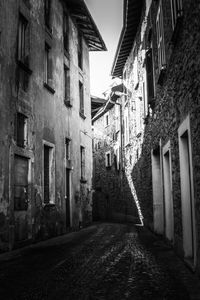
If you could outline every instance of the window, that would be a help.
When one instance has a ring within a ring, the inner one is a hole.
[[[51,49],[49,45],[45,43],[45,51],[44,68],[44,80],[45,84],[49,86],[50,88],[52,85],[52,63],[51,54],[50,56]]]
[[[104,117],[105,128],[106,127],[110,125],[110,123],[109,112],[107,112]]]
[[[115,150],[114,158],[115,164],[115,168],[118,172],[120,168],[120,150],[119,145]]]
[[[162,171],[162,166],[160,146],[157,146],[154,150],[153,148],[151,152],[152,172],[152,181],[153,201],[153,209],[154,231],[159,234],[163,234],[164,228],[164,217],[163,213],[164,211],[163,196],[163,192]]]
[[[66,160],[70,160],[70,144],[71,140],[68,138],[66,138],[65,141],[65,156]]]
[[[138,99],[137,98],[135,102],[136,114],[135,120],[136,122],[136,135],[139,136],[137,135],[141,134],[142,128],[141,119],[142,121],[141,114],[141,102],[139,98]]]
[[[147,88],[148,100],[148,104],[152,105],[154,100],[154,82],[153,65],[152,48],[150,48],[146,53],[146,66],[147,84]]]
[[[29,163],[29,159],[21,156],[15,155],[14,158],[14,210],[19,211],[26,211],[28,208],[28,175]]]
[[[138,74],[138,65],[137,56],[134,61],[133,72],[133,76],[134,86],[135,90],[138,86],[138,79],[139,81]]]
[[[70,72],[69,68],[65,65],[64,66],[64,100],[65,104],[69,105],[70,103]]]
[[[50,28],[50,20],[51,4],[51,0],[44,0],[44,13],[45,23],[46,27]]]
[[[63,33],[64,49],[68,52],[69,50],[69,19],[67,14],[65,13],[64,12],[63,21]]]
[[[120,131],[120,106],[121,105],[117,104],[115,106],[115,126],[116,132]]]
[[[82,46],[82,36],[80,32],[78,34],[78,65],[81,70],[83,66],[82,67],[83,63],[83,59]]]
[[[50,201],[49,192],[50,182],[50,153],[50,148],[48,146],[44,145],[44,203],[49,203]]]
[[[109,150],[107,153],[106,151],[105,158],[105,164],[107,168],[111,167],[111,153]]]
[[[83,86],[82,82],[79,81],[79,94],[80,108],[80,113],[83,117],[84,115],[84,95]]]
[[[128,107],[126,106],[124,110],[124,128],[125,126],[124,131],[124,137],[125,147],[128,143],[129,145],[129,118],[128,111]]]
[[[146,118],[148,116],[149,112],[148,108],[147,93],[146,74],[146,68],[144,71],[144,80],[142,84],[142,92],[143,96],[144,108],[144,118]]]
[[[27,117],[24,115],[20,113],[17,113],[16,120],[16,140],[17,146],[21,147],[25,147],[27,144]]]
[[[19,19],[18,38],[18,60],[28,67],[29,64],[29,43],[29,27],[28,22],[20,13]]]
[[[162,1],[161,0],[159,6],[156,20],[157,38],[158,56],[158,64],[159,72],[160,72],[165,69],[166,65],[165,51],[164,38],[163,20],[162,3]]]
[[[80,148],[81,156],[81,179],[84,180],[85,180],[85,149],[82,145]]]
[[[171,0],[171,7],[172,21],[172,25],[173,31],[175,27],[178,19],[182,16],[182,0]]]
[[[43,155],[43,179],[44,191],[43,189],[44,195],[44,203],[46,204],[51,203],[55,203],[55,148],[53,144],[46,142],[44,142]]]

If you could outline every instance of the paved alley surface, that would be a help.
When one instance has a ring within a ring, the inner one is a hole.
[[[38,299],[55,299],[62,300],[67,299],[82,300],[109,299],[117,300],[124,299],[142,300],[151,299],[160,299],[164,300],[169,299],[200,299],[200,280],[188,270],[178,258],[174,255],[172,250],[161,240],[142,227],[135,227],[130,224],[105,223],[101,224],[99,223],[83,230],[37,244],[22,250],[15,251],[11,254],[6,254],[0,255],[0,300],[19,299],[35,300]]]

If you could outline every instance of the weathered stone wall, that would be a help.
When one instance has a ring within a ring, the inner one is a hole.
[[[141,132],[141,136],[138,137],[132,127],[136,126],[136,120],[130,111],[130,146],[132,150],[126,152],[126,162],[130,161],[130,155],[134,156],[131,171],[134,184],[140,204],[145,223],[149,226],[153,228],[153,207],[152,186],[151,163],[151,149],[157,149],[161,140],[161,149],[170,140],[171,145],[172,171],[172,186],[174,221],[174,241],[175,247],[183,256],[183,237],[180,182],[180,163],[178,139],[178,129],[183,120],[189,115],[190,119],[192,152],[193,178],[194,182],[195,223],[197,242],[197,255],[199,258],[200,214],[200,203],[199,196],[200,192],[199,161],[199,151],[200,117],[199,119],[200,105],[199,101],[200,95],[200,77],[199,73],[200,57],[199,51],[200,47],[199,17],[200,11],[200,7],[198,1],[183,1],[183,17],[175,42],[171,42],[173,32],[172,27],[170,1],[163,1],[165,51],[166,55],[166,70],[161,84],[158,83],[159,76],[158,63],[158,54],[156,38],[156,18],[159,1],[153,1],[148,15],[145,16],[145,7],[142,14],[141,23],[138,29],[135,45],[126,63],[125,68],[128,74],[128,79],[132,78],[130,70],[136,56],[138,57],[138,72],[139,82],[137,90],[130,86],[130,83],[128,87],[131,91],[131,95],[129,98],[129,104],[131,107],[131,102],[137,101],[137,93],[141,95],[141,99],[144,108],[144,94],[139,91],[145,78],[144,69],[145,60],[142,51],[147,50],[149,30],[152,28],[153,57],[154,65],[155,101],[155,105],[153,109],[150,108],[148,116],[146,116],[143,108],[141,115],[145,122]],[[138,154],[137,148],[140,149]]]
[[[80,216],[83,215],[82,223],[87,224],[91,222],[91,196],[92,162],[91,116],[89,81],[89,57],[87,44],[83,38],[83,67],[82,72],[78,66],[78,57],[77,52],[78,34],[77,25],[69,18],[69,54],[64,56],[63,37],[63,7],[61,1],[52,1],[51,28],[51,33],[45,30],[44,17],[44,2],[40,0],[21,1],[0,1],[0,135],[0,249],[6,249],[18,246],[16,242],[17,230],[21,228],[21,217],[27,224],[27,241],[46,238],[66,232],[65,166],[65,138],[71,138],[70,147],[71,159],[70,168],[70,215],[71,227],[75,228],[79,226]],[[19,12],[26,17],[30,26],[30,44],[29,67],[32,72],[29,77],[29,84],[26,93],[18,85],[19,77],[17,59],[17,45]],[[15,154],[29,159],[29,182],[28,209],[26,213],[16,213],[14,209],[14,158]],[[44,141],[50,143],[54,146],[54,154],[53,179],[50,205],[44,205],[43,177],[43,153]],[[24,148],[17,147],[15,139],[15,117],[17,111],[26,115],[28,119],[28,145]],[[51,46],[52,66],[52,87],[55,92],[53,93],[44,87],[44,59],[45,41]],[[70,68],[70,95],[71,107],[67,107],[64,103],[64,63]],[[84,184],[80,183],[81,176],[80,171],[80,145],[86,148],[86,180]],[[79,79],[84,85],[85,120],[79,114]],[[30,1],[30,6],[25,4]]]

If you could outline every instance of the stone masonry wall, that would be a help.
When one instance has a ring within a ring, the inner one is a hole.
[[[187,1],[183,0],[183,15],[176,39],[172,42],[172,37],[173,33],[172,26],[170,1],[162,1],[163,6],[164,24],[164,35],[166,59],[166,70],[163,77],[162,82],[158,83],[159,76],[158,63],[158,56],[156,30],[156,19],[159,1],[152,1],[149,12],[144,8],[135,41],[134,47],[127,60],[124,70],[127,71],[127,87],[132,92],[129,98],[130,130],[130,141],[129,150],[126,150],[126,162],[130,161],[130,155],[132,155],[132,161],[131,172],[134,184],[140,204],[145,223],[153,229],[153,207],[151,162],[151,150],[156,149],[161,141],[161,150],[169,140],[171,144],[170,148],[171,152],[172,166],[172,188],[174,223],[174,245],[179,254],[184,255],[183,250],[183,239],[182,216],[181,198],[180,175],[180,163],[178,137],[178,128],[188,115],[190,119],[192,157],[193,170],[195,217],[195,233],[197,240],[196,250],[198,259],[197,268],[199,264],[200,226],[200,161],[199,157],[200,149],[199,137],[200,131],[200,76],[199,72],[200,60],[200,37],[199,24],[200,7],[198,1]],[[147,113],[145,112],[146,90],[142,91],[142,86],[145,81],[145,60],[144,51],[148,49],[148,40],[150,29],[152,33],[154,72],[155,96],[155,103],[153,107],[149,107]],[[139,114],[144,123],[141,127],[141,134],[139,137],[132,128],[137,126],[137,121],[134,115],[131,111],[131,103],[138,101],[138,95],[141,100],[143,108]],[[136,56],[137,58],[139,83],[136,89],[133,87],[135,83],[131,86],[130,80],[132,75],[131,70]],[[131,165],[127,162],[127,169]]]

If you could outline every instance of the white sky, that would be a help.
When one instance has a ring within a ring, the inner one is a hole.
[[[112,81],[110,74],[115,54],[117,48],[118,42],[122,27],[123,1],[124,0],[85,0],[89,10],[94,20],[107,47],[108,51],[104,52],[90,52],[90,77],[91,91],[91,95],[98,96],[102,97],[102,93],[108,88]]]

